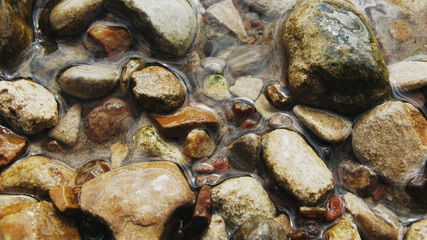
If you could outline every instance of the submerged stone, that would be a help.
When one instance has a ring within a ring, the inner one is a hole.
[[[340,0],[306,0],[299,1],[282,27],[283,33],[280,40],[283,47],[284,59],[284,70],[288,88],[296,98],[306,104],[318,107],[336,110],[342,113],[352,115],[358,114],[369,109],[385,100],[389,96],[390,88],[387,68],[381,54],[377,41],[364,16],[359,12],[352,5]]]
[[[248,220],[242,225],[238,229],[231,239],[232,240],[260,239],[281,240],[287,240],[288,238],[286,233],[282,226],[278,222],[272,218],[268,218],[263,216],[258,216]]]

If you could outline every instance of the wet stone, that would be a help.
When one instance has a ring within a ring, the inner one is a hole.
[[[69,35],[74,34],[89,24],[91,20],[97,16],[101,9],[102,5],[102,0],[61,0],[51,11],[49,15],[49,19],[50,25],[54,31],[62,35]]]
[[[390,76],[390,81],[393,87],[397,89],[397,90],[408,91],[419,89],[427,86],[427,62],[423,61],[402,61],[393,64],[389,66]]]
[[[234,169],[236,169],[251,172],[255,172],[260,162],[261,156],[261,137],[258,135],[253,133],[249,133],[238,138],[231,143],[227,147],[230,164]]]
[[[73,215],[77,214],[80,209],[80,207],[78,201],[78,197],[75,192],[72,186],[61,186],[49,190],[49,195],[57,209],[61,212],[66,213],[69,215]]]
[[[4,168],[13,162],[19,155],[23,153],[23,152],[27,146],[27,141],[24,137],[19,136],[3,126],[0,125],[0,169]]]
[[[193,129],[187,136],[184,143],[183,148],[183,153],[187,155],[188,156],[195,158],[200,158],[207,157],[211,155],[212,155],[215,150],[216,146],[206,131],[197,129]]]
[[[265,46],[239,46],[229,49],[230,53],[225,56],[222,56],[222,58],[226,59],[230,68],[232,72],[235,77],[244,75],[257,74],[263,71],[267,66],[268,61],[267,56],[272,55],[270,46],[263,47]]]
[[[207,229],[211,222],[212,214],[212,201],[210,191],[210,187],[207,185],[203,185],[200,189],[196,198],[196,201],[193,213],[191,217],[190,222],[186,224],[183,228],[184,234],[183,239],[199,238],[202,233]]]
[[[142,70],[146,65],[147,64],[145,60],[141,59],[131,59],[123,68],[121,73],[121,77],[120,88],[122,94],[126,95],[128,92],[130,87],[131,81],[131,75],[136,71]]]
[[[219,117],[212,111],[203,105],[195,105],[193,106],[188,106],[175,113],[171,115],[150,115],[151,119],[158,129],[161,134],[166,137],[175,137],[186,136],[186,134],[192,130],[197,128],[208,129],[214,129],[218,127],[220,123]]]
[[[106,99],[93,108],[84,118],[84,124],[85,128],[88,138],[96,142],[104,142],[110,139],[110,137],[116,136],[126,132],[130,128],[134,121],[133,111],[130,104],[126,101],[116,97],[111,97]]]
[[[43,131],[56,125],[58,121],[58,105],[55,99],[55,96],[42,86],[32,81],[21,79],[23,80],[11,81],[0,81],[0,114],[5,119],[8,124],[18,131],[28,135],[32,135]]]
[[[307,0],[298,2],[282,26],[282,40],[283,52],[286,52],[284,68],[287,75],[287,86],[294,97],[303,103],[317,107],[337,110],[344,114],[355,115],[363,112],[382,102],[389,97],[390,87],[387,68],[381,54],[380,49],[375,37],[363,15],[355,9],[353,5],[342,1]]]
[[[272,118],[274,116],[279,113],[279,110],[270,104],[266,97],[262,94],[258,97],[258,98],[255,103],[255,106],[258,111],[264,118],[268,120]]]
[[[133,95],[136,101],[149,111],[163,113],[171,112],[176,110],[184,103],[186,96],[186,85],[180,80],[170,71],[165,68],[158,66],[151,66],[132,73],[131,78],[132,83],[134,86],[132,90]]]
[[[215,171],[215,168],[212,163],[210,159],[206,158],[203,159],[193,165],[193,168],[196,172],[201,173],[211,173]]]
[[[42,196],[48,196],[48,191],[53,188],[60,186],[73,186],[76,174],[76,172],[63,164],[43,156],[30,156],[16,162],[0,174],[0,191],[7,192],[19,192],[32,194],[36,194]]]
[[[25,195],[20,195],[4,194],[0,194],[0,207],[3,207],[21,203],[35,203],[39,201],[36,198]]]
[[[343,200],[341,200],[341,198],[334,196],[330,198],[327,204],[328,208],[327,207],[327,212],[325,218],[328,221],[333,221],[339,217],[344,213],[345,213],[345,208]]]
[[[300,201],[304,204],[312,205],[321,201],[325,200],[326,195],[333,189],[333,176],[331,172],[327,167],[323,161],[305,141],[299,134],[285,129],[278,129],[264,135],[262,139],[264,159],[268,168],[272,173],[274,178],[282,188],[290,192]]]
[[[412,36],[411,29],[408,22],[404,20],[400,19],[397,19],[392,21],[391,20],[389,30],[393,37],[398,41],[405,41],[411,38]]]
[[[281,15],[291,10],[295,4],[297,0],[244,0],[244,2],[250,6],[252,8],[259,13],[260,13],[269,17],[276,17]]]
[[[215,56],[221,51],[219,50],[225,49],[231,46],[232,46],[235,41],[234,38],[229,37],[225,35],[220,35],[222,36],[218,36],[208,41],[205,45],[205,51],[208,56]]]
[[[238,97],[242,97],[247,98],[253,101],[257,99],[259,95],[263,85],[263,81],[261,79],[248,76],[244,77],[241,77],[237,79],[234,85],[230,87],[230,92],[236,96]]]
[[[227,240],[227,236],[225,223],[222,217],[219,215],[214,214],[209,225],[207,230],[201,238],[203,240]]]
[[[220,171],[224,171],[228,170],[229,166],[229,163],[227,158],[223,157],[217,157],[212,159],[212,165],[214,166],[215,170]]]
[[[50,202],[42,201],[44,202],[32,203],[21,203],[0,208],[0,235],[5,239],[53,239],[76,240],[81,239],[78,229],[74,223],[61,217]]]
[[[211,57],[206,57],[208,58],[204,58],[200,63],[201,66],[207,71],[211,73],[219,74],[223,74],[226,64],[225,60],[219,58]]]
[[[75,180],[75,185],[77,186],[81,186],[85,183],[94,178],[98,177],[103,174],[111,170],[111,166],[110,163],[104,160],[92,160],[76,170],[77,174]]]
[[[338,170],[338,174],[337,174],[341,184],[352,192],[360,194],[363,197],[367,197],[373,193],[377,186],[378,180],[376,174],[366,166],[350,161],[346,161],[339,166]]]
[[[309,218],[323,219],[326,215],[327,214],[327,210],[326,207],[313,207],[301,206],[300,208],[299,206],[299,211],[302,216]]]
[[[80,205],[83,211],[87,212],[98,218],[107,224],[112,231],[116,239],[159,239],[168,226],[168,218],[180,207],[191,205],[194,201],[195,197],[186,180],[177,166],[173,163],[161,161],[149,162],[138,163],[112,170],[90,181],[83,185],[80,195]]]
[[[427,220],[425,219],[420,221],[419,221],[412,224],[407,232],[405,240],[415,240],[427,238]]]
[[[287,94],[278,83],[276,83],[271,85],[267,86],[266,90],[266,94],[268,98],[268,99],[273,106],[279,109],[284,109],[286,108],[290,105],[292,101],[292,97]]]
[[[129,149],[127,145],[120,143],[122,142],[117,142],[110,146],[111,156],[111,166],[112,168],[116,168],[120,167],[123,161],[125,160],[129,153]]]
[[[57,81],[62,90],[67,94],[76,98],[83,99],[94,99],[102,97],[108,94],[116,87],[118,80],[116,72],[110,69],[101,66],[89,65],[77,65],[67,69],[58,77]]]
[[[67,145],[74,146],[77,142],[79,136],[80,128],[81,117],[81,113],[82,107],[78,104],[76,104],[69,108],[67,112],[64,116],[58,123],[49,133],[49,137],[56,139]]]
[[[270,118],[270,119],[268,122],[268,126],[273,129],[283,128],[291,131],[297,131],[297,129],[295,127],[293,117],[287,114],[277,114]]]
[[[260,182],[253,178],[249,177],[239,177],[237,178],[229,179],[212,188],[211,192],[215,210],[224,217],[226,223],[233,228],[241,225],[249,219],[259,216],[264,216],[268,218],[273,218],[276,211],[275,207]]]
[[[218,101],[230,98],[232,96],[231,95],[228,88],[229,86],[228,81],[224,76],[220,75],[211,75],[207,77],[206,78],[203,83],[203,90],[206,96]]]
[[[238,228],[236,232],[231,239],[232,240],[260,239],[264,239],[265,238],[273,240],[288,240],[287,235],[282,226],[272,218],[268,218],[264,216],[258,216],[253,218],[249,219],[242,225]]]
[[[427,175],[427,170],[424,168],[422,171],[418,172],[416,176],[411,179],[406,186],[406,192],[410,194],[411,198],[415,201],[422,204],[427,202],[427,179],[426,181]]]
[[[359,233],[355,224],[352,216],[348,214],[346,214],[331,228],[326,231],[324,240],[361,240]]]

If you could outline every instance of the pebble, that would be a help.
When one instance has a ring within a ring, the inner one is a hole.
[[[285,13],[290,11],[294,6],[296,2],[296,0],[245,0],[243,1],[247,4],[257,12],[272,18],[277,17]]]
[[[267,120],[271,119],[274,116],[279,113],[279,110],[270,104],[266,97],[262,94],[258,97],[258,98],[255,103],[255,106],[259,113]]]
[[[134,122],[134,116],[132,108],[129,102],[116,97],[109,97],[92,108],[89,113],[85,116],[84,121],[85,130],[87,134],[88,138],[96,142],[100,143],[104,142],[108,140],[112,137],[119,135],[126,132],[131,127]]]
[[[0,215],[0,234],[3,239],[53,239],[76,240],[81,239],[77,226],[73,222],[62,217],[55,209],[52,203],[45,201],[34,203],[20,203],[1,208]]]
[[[307,107],[300,105],[296,105],[293,109],[294,114],[301,120],[304,125],[308,128],[317,136],[323,140],[332,143],[337,143],[341,142],[345,140],[350,136],[352,129],[352,123],[344,117],[342,116],[318,109]]]
[[[208,227],[207,231],[205,232],[201,238],[201,240],[227,240],[226,226],[224,221],[222,217],[220,215],[214,214],[212,217],[211,222]]]
[[[121,142],[117,142],[110,146],[111,156],[111,167],[113,168],[117,168],[121,166],[123,161],[125,160],[128,155],[129,151],[129,149],[127,145],[121,143]]]
[[[255,216],[255,217],[248,219],[244,224],[239,227],[235,233],[231,238],[231,240],[239,240],[256,239],[260,239],[283,240],[288,240],[287,235],[282,226],[272,218],[268,218],[264,216]]]
[[[205,57],[200,63],[201,66],[210,73],[219,74],[223,74],[226,65],[226,61],[222,59],[214,57]]]
[[[260,163],[261,157],[261,137],[254,133],[250,133],[240,137],[236,139],[227,146],[229,160],[232,167],[239,170],[250,172],[256,172]]]
[[[334,196],[330,198],[327,204],[328,208],[327,207],[327,212],[325,218],[328,221],[333,221],[339,217],[344,213],[345,213],[345,209],[344,202],[338,197]]]
[[[76,104],[69,108],[67,112],[54,128],[49,131],[49,137],[56,139],[68,145],[73,146],[76,144],[79,136],[81,119],[81,111],[82,109],[80,104]]]
[[[266,90],[266,94],[268,98],[268,99],[273,106],[279,109],[284,109],[288,107],[291,103],[293,99],[291,96],[288,95],[278,83],[275,83],[268,86],[267,86]]]
[[[251,45],[247,46],[242,46],[230,47],[230,49],[227,49],[228,54],[224,56],[218,56],[218,57],[226,59],[234,77],[253,74],[254,75],[264,71],[267,66],[268,61],[267,56],[270,56],[272,53],[271,47],[267,46],[258,46]]]
[[[186,96],[186,91],[187,89],[184,83],[180,80],[170,71],[163,67],[157,66],[150,66],[134,72],[131,75],[131,80],[135,87],[131,90],[136,101],[142,105],[143,107],[151,112],[166,113],[174,111],[181,107],[185,100]]]
[[[327,194],[333,190],[333,184],[334,180],[332,174],[323,161],[305,141],[299,134],[285,129],[277,129],[263,136],[262,140],[264,159],[268,168],[272,173],[279,186],[288,191],[304,204],[310,205],[318,203],[325,200]]]
[[[241,41],[246,42],[248,41],[248,36],[245,29],[241,18],[232,1],[233,0],[225,0],[212,5],[207,9],[206,13],[210,14],[218,20],[222,24],[228,28],[231,31],[236,34],[237,38]]]
[[[325,236],[324,239],[327,240],[361,240],[361,238],[358,231],[357,226],[355,225],[353,217],[349,214],[345,214],[334,226],[330,228],[325,232]]]
[[[294,117],[288,114],[280,113],[279,113],[270,118],[268,122],[268,126],[273,129],[280,129],[278,128],[286,129],[292,131],[297,131],[297,130],[294,123]]]
[[[118,79],[116,72],[110,69],[101,66],[89,65],[76,65],[78,66],[73,66],[67,69],[58,77],[57,81],[62,90],[67,94],[76,98],[81,99],[94,99],[102,97],[106,95],[112,91],[117,85]]]
[[[107,224],[112,231],[116,239],[160,239],[164,229],[168,227],[168,219],[177,209],[183,206],[191,204],[195,201],[195,197],[181,171],[175,164],[163,161],[156,161],[154,162],[145,162],[133,164],[112,170],[90,181],[83,185],[80,195],[80,205],[82,210],[98,218]]]
[[[410,91],[419,89],[427,86],[427,62],[423,61],[403,61],[392,64],[388,67],[390,72],[390,81],[393,87],[397,90],[406,91]]]
[[[0,169],[2,169],[6,167],[12,163],[17,157],[23,153],[27,146],[27,140],[24,138],[14,133],[10,130],[5,127],[0,125]]]
[[[353,129],[352,140],[353,151],[360,161],[370,167],[385,181],[395,186],[405,187],[410,178],[416,174],[425,163],[425,157],[427,154],[427,133],[425,130],[427,127],[427,121],[423,115],[414,107],[410,104],[397,101],[390,101],[373,109],[361,117],[355,124]]]
[[[220,123],[220,120],[216,113],[212,111],[204,105],[199,104],[197,105],[193,105],[187,106],[179,111],[171,115],[150,115],[151,119],[158,129],[161,134],[166,137],[175,137],[186,136],[188,132],[192,130],[197,128],[206,129],[214,129],[218,127]]]
[[[61,0],[50,12],[49,16],[49,20],[51,28],[59,34],[64,35],[69,35],[74,34],[89,24],[91,20],[97,16],[100,12],[102,7],[102,0]]]
[[[221,75],[211,75],[207,77],[206,77],[204,81],[203,82],[203,91],[205,95],[217,101],[219,101],[227,99],[231,97],[231,95],[228,88],[229,88],[228,80],[225,77]]]
[[[412,224],[407,232],[405,240],[416,240],[423,239],[427,238],[427,219],[422,219],[424,220],[421,220]]]
[[[234,85],[230,87],[230,92],[236,96],[238,97],[242,97],[247,98],[253,101],[257,99],[259,95],[263,85],[263,81],[260,79],[247,76],[248,77],[241,77],[237,79]]]
[[[6,122],[16,130],[27,135],[33,135],[43,131],[56,125],[58,121],[58,105],[54,95],[42,86],[30,80],[20,79],[22,80],[10,81],[0,81],[0,114],[6,121]]]
[[[5,194],[1,194],[0,197],[0,207],[4,207],[16,204],[23,203],[37,203],[38,201],[36,198],[25,195],[19,195]]]
[[[337,174],[341,184],[348,189],[354,193],[358,193],[361,197],[367,197],[371,195],[376,190],[378,182],[377,176],[372,170],[365,166],[355,162],[351,161],[346,161],[341,164],[338,169]]]
[[[17,192],[33,194],[41,196],[48,196],[48,191],[53,188],[61,186],[73,186],[75,181],[76,173],[75,171],[61,163],[46,157],[34,155],[34,156],[26,157],[16,162],[0,174],[0,191],[5,192]]]
[[[235,39],[226,35],[220,35],[222,36],[218,36],[211,39],[205,44],[205,51],[207,55],[208,56],[216,56],[221,50],[226,49],[234,44],[235,40]]]
[[[392,35],[396,40],[400,42],[405,41],[411,38],[412,36],[411,29],[409,24],[407,21],[400,19],[396,19],[390,22],[389,30]]]
[[[76,214],[80,209],[78,198],[74,190],[71,186],[61,186],[59,187],[53,188],[49,190],[49,195],[52,201],[56,207],[60,212],[65,213],[68,215],[76,215]]]
[[[121,0],[113,0],[104,2],[104,7],[114,14],[124,18],[142,33],[149,37],[162,52],[175,56],[182,56],[188,51],[196,36],[198,25],[197,16],[190,3],[185,0],[169,0],[157,1],[153,0],[145,1]]]
[[[215,211],[223,217],[227,225],[233,228],[241,225],[249,219],[259,216],[264,216],[269,218],[273,218],[276,211],[275,207],[262,185],[256,179],[249,177],[239,177],[235,178],[229,179],[214,187],[211,191]]]
[[[112,167],[111,167],[110,163],[104,160],[93,160],[86,163],[75,171],[77,174],[75,180],[75,185],[77,186],[81,186],[83,185],[90,180],[100,176],[101,175],[111,170]]]
[[[322,219],[326,217],[327,211],[326,207],[320,206],[321,207],[316,207],[300,206],[299,208],[299,212],[303,217],[310,218]]]
[[[122,94],[125,95],[128,93],[130,87],[132,74],[136,71],[142,70],[147,64],[145,60],[138,58],[134,59],[132,59],[124,66],[122,70],[121,75],[120,89]]]
[[[195,158],[199,158],[208,157],[213,154],[216,148],[215,144],[212,140],[207,132],[203,130],[195,129],[193,130],[187,135],[185,141],[183,145],[183,153],[187,155],[188,156]]]

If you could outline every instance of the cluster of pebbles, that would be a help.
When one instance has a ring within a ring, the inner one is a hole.
[[[425,165],[427,158],[427,63],[425,34],[416,28],[427,29],[426,1],[373,0],[359,1],[334,0],[24,0],[3,0],[0,9],[0,231],[1,239],[196,239],[210,240],[277,239],[283,240],[324,239],[332,240],[353,239],[427,239],[427,169]]]

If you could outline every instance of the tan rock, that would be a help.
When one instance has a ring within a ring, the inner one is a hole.
[[[272,118],[274,116],[279,113],[279,110],[270,104],[270,103],[267,99],[262,93],[258,98],[255,103],[255,106],[257,110],[264,118],[268,120]]]
[[[419,89],[427,86],[427,62],[421,61],[402,61],[393,64],[389,66],[390,77],[390,81],[393,87],[397,89],[397,90],[408,91]]]
[[[254,101],[258,98],[259,95],[263,85],[263,81],[261,79],[247,76],[243,77],[241,77],[237,79],[234,85],[230,87],[230,92],[236,96],[239,97],[244,97]]]
[[[236,169],[251,172],[255,172],[260,162],[261,156],[261,137],[254,133],[249,133],[238,138],[231,143],[227,147],[229,159],[231,166]]]
[[[216,148],[216,146],[206,131],[197,129],[193,129],[187,136],[184,143],[183,148],[183,152],[188,156],[195,158],[199,158],[208,157],[213,154]]]
[[[392,35],[396,40],[401,41],[405,41],[412,37],[412,34],[410,26],[408,22],[404,20],[400,19],[397,19],[392,21],[391,20],[389,30]]]
[[[49,190],[49,195],[55,205],[61,212],[65,212],[69,214],[72,214],[80,210],[80,207],[78,201],[78,197],[72,187],[68,186],[61,186],[59,187],[53,188]]]
[[[203,82],[203,91],[205,95],[217,101],[219,101],[227,99],[231,97],[231,95],[229,91],[229,85],[228,81],[224,76],[220,75],[211,75],[207,77],[206,77],[204,81]]]
[[[168,218],[172,215],[177,208],[193,203],[195,198],[194,194],[191,190],[185,178],[178,167],[173,163],[161,161],[154,162],[146,162],[134,164],[112,170],[86,183],[82,188],[80,195],[80,205],[83,211],[87,212],[100,219],[108,225],[112,231],[116,239],[160,239],[166,226]]]
[[[413,223],[410,227],[406,235],[406,236],[405,240],[413,240],[426,239],[427,237],[427,219],[423,219],[423,220]]]
[[[17,135],[8,129],[0,125],[0,168],[3,168],[7,166],[13,161],[26,149],[27,145],[27,141],[26,139],[22,137]]]
[[[226,226],[223,218],[219,215],[213,215],[209,226],[208,229],[203,235],[201,239],[204,240],[227,240]]]
[[[117,142],[110,147],[111,155],[111,162],[112,168],[116,168],[120,167],[122,163],[126,158],[128,156],[129,150],[128,146],[119,142]]]
[[[320,138],[325,141],[335,143],[341,142],[347,139],[351,133],[352,127],[351,129],[352,124],[350,121],[341,116],[325,111],[308,107],[298,105],[293,108],[294,113],[303,123],[303,124],[316,134]]]
[[[81,115],[81,107],[79,104],[75,104],[70,108],[64,116],[54,128],[49,132],[49,136],[58,140],[68,145],[74,146],[77,142],[79,134],[80,129]]]
[[[268,168],[272,173],[274,178],[282,188],[290,192],[304,204],[314,204],[324,200],[328,192],[333,189],[333,176],[331,172],[323,161],[305,141],[299,134],[285,129],[277,129],[263,136],[263,149],[264,159]]]
[[[25,195],[15,195],[3,194],[5,195],[0,195],[0,207],[3,207],[15,204],[22,203],[34,203],[38,202],[38,200],[32,197]]]
[[[361,240],[359,233],[355,224],[352,216],[348,214],[345,214],[334,226],[326,231],[324,240]]]

